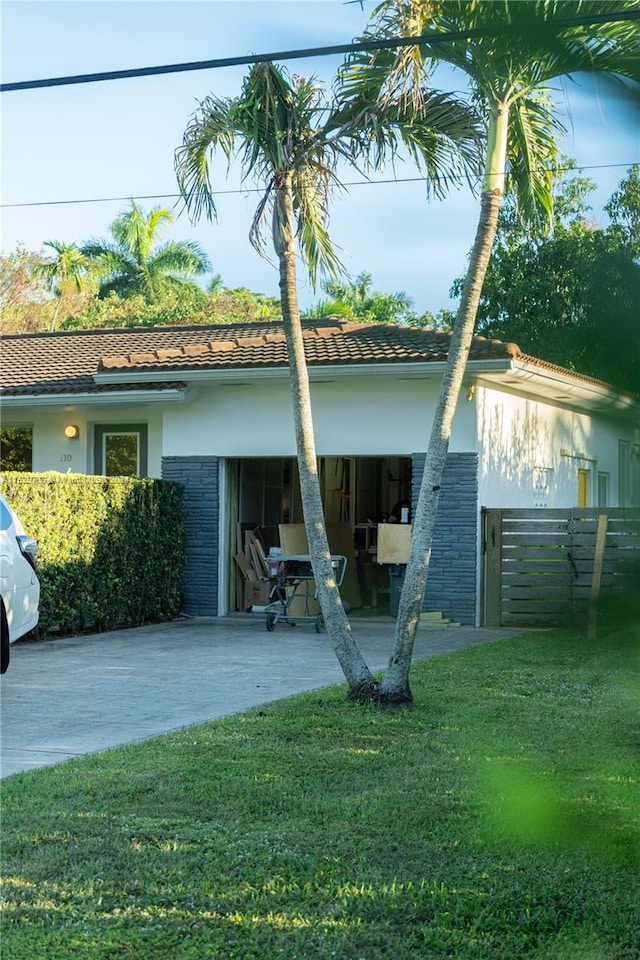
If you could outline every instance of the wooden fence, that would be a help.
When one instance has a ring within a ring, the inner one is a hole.
[[[617,603],[629,602],[640,592],[640,510],[599,508],[535,509],[482,509],[484,566],[483,575],[483,621],[486,626],[583,626],[593,612],[596,592],[606,608],[612,599]],[[596,550],[597,534],[600,525],[600,537]]]

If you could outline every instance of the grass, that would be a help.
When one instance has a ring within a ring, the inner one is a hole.
[[[415,664],[411,679],[417,706],[398,710],[363,707],[346,700],[344,687],[332,688],[132,746],[10,778],[3,786],[4,956],[13,960],[281,960],[428,960],[433,957],[460,960],[637,960],[640,956],[640,824],[638,694],[639,632],[604,635],[591,643],[574,634],[536,633]]]

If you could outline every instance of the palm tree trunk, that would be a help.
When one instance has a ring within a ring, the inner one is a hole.
[[[409,558],[399,603],[394,640],[394,647],[389,666],[381,685],[381,698],[395,702],[413,702],[409,683],[409,673],[414,643],[427,581],[432,542],[440,490],[450,439],[453,420],[464,376],[474,331],[479,300],[496,233],[498,216],[502,201],[502,191],[497,190],[482,194],[479,221],[453,332],[432,427],[418,500],[413,511],[413,532]]]
[[[319,482],[312,415],[310,389],[297,296],[293,207],[289,175],[283,175],[277,186],[273,225],[274,245],[279,261],[281,303],[289,358],[293,413],[302,504],[312,566],[323,619],[335,653],[348,683],[350,697],[363,699],[375,696],[377,683],[372,676],[354,638],[342,603],[330,554]]]
[[[57,298],[57,300],[52,317],[50,323],[49,327],[49,331],[55,331],[56,327],[57,319],[59,311],[61,306],[62,300],[62,295],[60,294]]]

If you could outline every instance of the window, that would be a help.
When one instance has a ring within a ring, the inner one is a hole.
[[[113,425],[97,425],[94,429],[94,473],[108,476],[147,476],[147,424],[115,424]]]
[[[599,472],[597,478],[598,507],[605,507],[609,505],[609,489],[610,477],[609,473]]]
[[[13,427],[3,427],[0,431],[0,468],[5,471],[32,472],[33,431],[31,426],[15,426]]]

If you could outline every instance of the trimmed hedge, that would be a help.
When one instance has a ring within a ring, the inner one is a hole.
[[[38,631],[41,635],[56,631],[71,633],[90,629],[98,631],[172,619],[181,611],[185,559],[183,489],[180,484],[161,480],[60,474],[51,472],[41,474],[3,473],[2,491],[19,516],[27,533],[38,541],[37,569],[41,585],[40,618]]]

